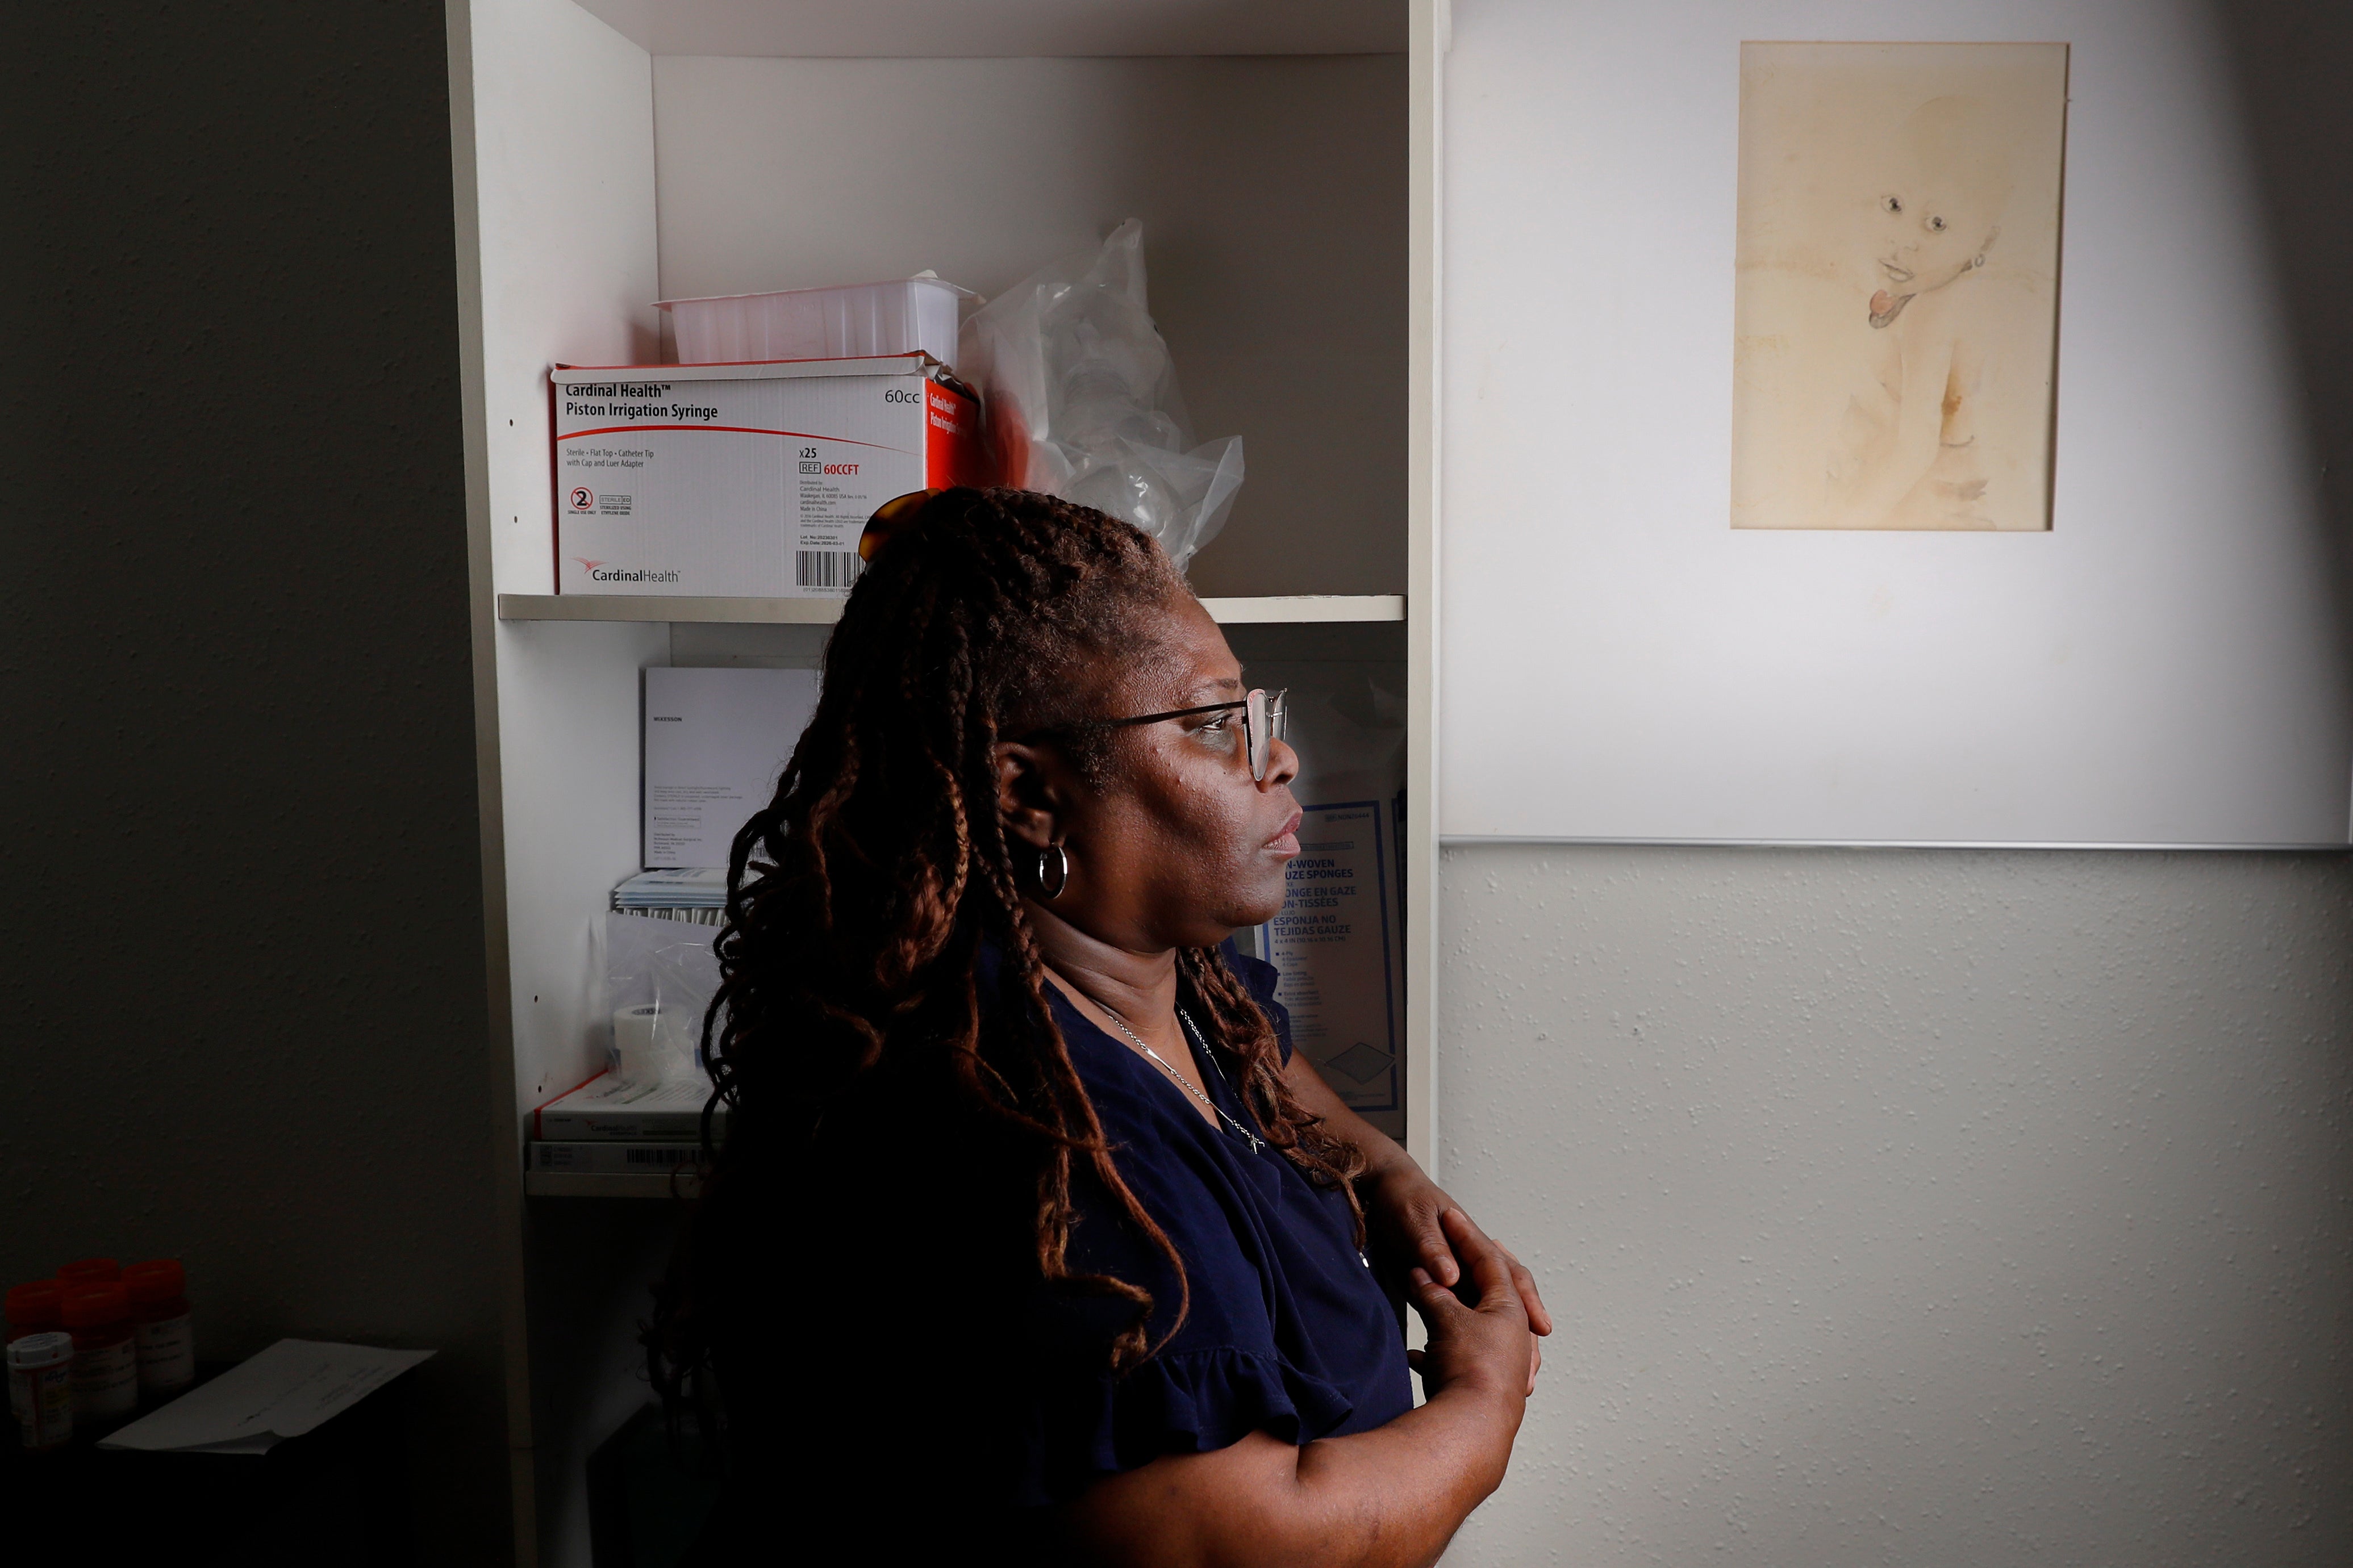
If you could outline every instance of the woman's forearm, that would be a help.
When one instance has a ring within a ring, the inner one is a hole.
[[[1524,1397],[1455,1385],[1375,1431],[1310,1444],[1297,1450],[1299,1550],[1254,1562],[1359,1565],[1363,1568],[1417,1568],[1435,1562],[1470,1512],[1501,1485],[1523,1412]]]
[[[1516,1392],[1457,1382],[1413,1410],[1372,1431],[1295,1447],[1261,1432],[1212,1453],[1168,1458],[1099,1483],[1070,1510],[1071,1538],[1082,1561],[1134,1568],[1420,1568],[1436,1561],[1469,1513],[1500,1485],[1525,1403]]]
[[[1468,1514],[1501,1483],[1532,1383],[1534,1340],[1507,1254],[1457,1209],[1448,1209],[1441,1221],[1447,1244],[1460,1255],[1478,1305],[1473,1308],[1417,1268],[1411,1276],[1412,1298],[1430,1331],[1419,1366],[1429,1400],[1373,1430],[1295,1447],[1262,1430],[1209,1453],[1167,1456],[1097,1482],[1062,1513],[1068,1542],[1080,1561],[1127,1568],[1423,1568],[1435,1562]]]

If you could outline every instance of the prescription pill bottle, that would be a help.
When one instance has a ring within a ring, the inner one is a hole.
[[[193,1384],[195,1374],[191,1309],[185,1294],[185,1270],[177,1260],[163,1259],[129,1265],[122,1272],[122,1281],[129,1293],[134,1332],[140,1395],[149,1405],[163,1403]]]
[[[127,1289],[119,1281],[69,1289],[63,1300],[63,1321],[73,1341],[74,1361],[72,1378],[76,1425],[89,1433],[101,1432],[137,1411],[139,1390],[136,1346]]]
[[[120,1279],[121,1268],[115,1259],[105,1258],[92,1258],[67,1264],[58,1269],[55,1278],[68,1291],[82,1285],[111,1282]]]
[[[55,1331],[61,1328],[62,1289],[55,1279],[11,1286],[5,1295],[5,1306],[0,1306],[0,1316],[5,1316],[5,1340],[11,1343],[29,1334]],[[16,1380],[10,1379],[10,1409],[12,1416],[21,1422],[24,1417]]]
[[[74,1426],[74,1403],[70,1379],[75,1349],[69,1333],[53,1331],[27,1334],[8,1342],[5,1355],[12,1408],[16,1411],[21,1447],[28,1453],[61,1449],[71,1440]]]

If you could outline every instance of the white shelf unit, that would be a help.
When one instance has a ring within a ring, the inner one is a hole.
[[[526,1199],[638,1194],[642,1179],[526,1176],[520,1155],[527,1110],[588,1074],[600,1046],[589,1005],[587,928],[638,859],[638,672],[668,662],[806,662],[838,608],[818,601],[599,599],[554,595],[547,371],[553,363],[658,363],[663,345],[654,299],[906,276],[925,267],[988,294],[1134,216],[1144,219],[1153,300],[1202,437],[1242,433],[1250,470],[1229,522],[1191,574],[1246,659],[1381,659],[1400,668],[1407,723],[1407,1133],[1425,1160],[1438,1146],[1434,1052],[1437,243],[1440,0],[1317,0],[1240,9],[1219,0],[996,0],[984,10],[957,0],[451,0],[448,21],[481,816],[501,1188],[517,1241],[506,1317],[521,1562],[586,1563],[579,1475],[588,1447],[645,1394],[628,1371],[634,1321],[643,1313],[651,1205],[531,1204]]]

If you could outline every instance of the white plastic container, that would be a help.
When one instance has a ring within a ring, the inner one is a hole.
[[[18,1422],[21,1446],[27,1453],[62,1449],[72,1437],[74,1407],[71,1382],[74,1351],[72,1335],[58,1331],[25,1335],[7,1344],[5,1360],[10,1386],[11,1405]]]
[[[903,280],[744,295],[657,301],[657,307],[672,313],[678,363],[695,364],[891,356],[921,351],[952,368],[957,347],[960,299],[979,297],[928,272]]]

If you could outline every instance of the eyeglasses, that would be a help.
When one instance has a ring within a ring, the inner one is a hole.
[[[1243,700],[1124,718],[1081,721],[1032,732],[1020,738],[1027,741],[1072,730],[1131,727],[1196,716],[1243,711],[1246,756],[1253,782],[1262,783],[1270,767],[1272,744],[1284,739],[1287,727],[1286,689],[1271,692],[1252,689]]]

